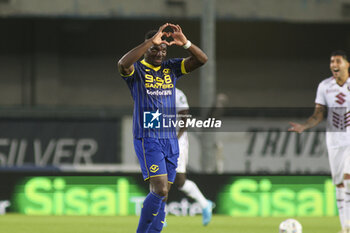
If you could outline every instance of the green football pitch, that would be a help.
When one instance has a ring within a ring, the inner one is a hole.
[[[130,233],[136,232],[136,228],[138,221],[138,216],[133,216],[122,217],[114,216],[115,217],[92,216],[28,216],[13,214],[0,216],[0,233]],[[215,215],[209,225],[205,227],[201,225],[201,216],[189,217],[185,217],[167,216],[167,220],[168,226],[161,232],[168,233],[241,233],[278,233],[278,225],[284,218],[265,217],[253,218],[240,218],[225,216]],[[296,218],[303,226],[303,233],[336,233],[340,230],[338,217],[305,217],[303,218]]]

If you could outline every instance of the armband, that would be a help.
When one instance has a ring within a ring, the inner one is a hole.
[[[191,41],[187,40],[187,43],[184,45],[183,46],[184,49],[188,49],[192,44]]]

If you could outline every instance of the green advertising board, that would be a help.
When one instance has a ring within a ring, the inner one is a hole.
[[[140,208],[140,206],[147,193],[134,181],[132,177],[114,177],[104,176],[100,177],[82,176],[76,176],[66,177],[30,177],[25,179],[16,189],[14,200],[11,202],[15,204],[15,211],[21,213],[31,215],[135,215]]]
[[[244,176],[222,175],[198,175],[191,175],[191,177],[201,188],[204,194],[217,204],[213,213],[234,216],[245,216],[249,217],[266,216],[333,216],[337,215],[335,195],[335,189],[329,176]],[[12,200],[12,211],[30,215],[138,215],[142,207],[142,203],[148,192],[147,184],[138,178],[139,174],[124,176],[47,176],[27,177],[16,183],[15,191]],[[185,199],[183,195],[174,188],[169,196],[168,202],[170,206],[184,209],[184,204],[191,206],[191,200]],[[168,214],[174,214],[171,207]]]
[[[234,216],[247,216],[251,217],[262,216],[336,216],[337,214],[335,195],[335,188],[329,176],[251,176],[247,177],[234,177],[222,190],[218,195],[218,213]]]

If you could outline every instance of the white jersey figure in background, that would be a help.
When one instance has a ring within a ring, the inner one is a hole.
[[[179,146],[179,153],[178,166],[176,170],[177,173],[176,178],[174,183],[177,188],[185,193],[187,196],[192,198],[199,203],[202,208],[202,212],[203,224],[204,226],[208,225],[211,220],[212,216],[212,210],[214,206],[213,202],[206,199],[196,184],[192,181],[187,179],[186,174],[186,168],[188,161],[189,143],[188,139],[187,128],[183,127],[184,128],[179,128],[177,134]],[[178,115],[180,116],[182,120],[186,121],[186,117],[189,113],[189,106],[185,94],[180,90],[176,88],[176,110]]]
[[[333,182],[336,186],[336,196],[339,215],[343,233],[350,233],[350,90],[349,63],[345,52],[340,50],[332,53],[330,59],[330,69],[333,76],[322,81],[318,86],[314,112],[313,114],[305,123],[301,124],[290,122],[289,131],[294,131],[300,133],[319,124],[323,120],[325,112],[328,111],[327,123],[326,141],[330,166]]]

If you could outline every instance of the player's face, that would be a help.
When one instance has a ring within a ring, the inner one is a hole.
[[[330,68],[334,78],[338,78],[344,76],[344,75],[348,75],[349,66],[349,62],[341,56],[337,55],[338,56],[331,56],[330,63]]]
[[[167,54],[167,46],[164,44],[160,44],[162,45],[154,45],[147,50],[144,56],[146,61],[147,62],[155,66],[160,66],[162,62],[165,58]]]

